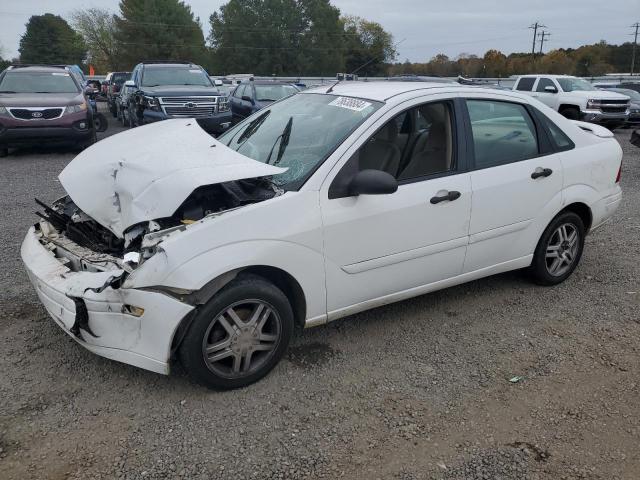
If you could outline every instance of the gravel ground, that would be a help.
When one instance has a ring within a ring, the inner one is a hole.
[[[640,477],[640,355],[640,288],[637,281],[640,270],[640,150],[628,144],[629,130],[616,134],[624,149],[623,204],[612,222],[589,236],[581,265],[567,282],[554,288],[535,287],[517,272],[496,276],[381,308],[302,333],[294,342],[289,355],[266,379],[247,389],[220,394],[192,384],[181,372],[165,377],[97,357],[79,347],[44,314],[19,261],[19,244],[28,226],[35,221],[33,196],[49,202],[63,194],[56,175],[73,157],[73,152],[28,150],[0,160],[1,262],[6,271],[0,280],[0,457],[1,479],[169,479],[337,479],[636,479]],[[508,380],[521,375],[517,384]]]

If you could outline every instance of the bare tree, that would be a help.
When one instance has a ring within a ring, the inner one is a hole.
[[[73,26],[82,36],[88,48],[88,56],[89,62],[95,66],[98,71],[107,71],[118,70],[120,66],[118,51],[119,45],[115,38],[115,33],[117,29],[115,15],[107,10],[98,8],[88,8],[74,11],[71,16],[71,22]]]

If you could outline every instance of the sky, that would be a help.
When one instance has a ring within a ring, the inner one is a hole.
[[[343,15],[354,15],[378,22],[393,35],[397,43],[398,61],[425,62],[438,53],[443,53],[453,58],[462,53],[483,55],[486,50],[494,48],[505,53],[531,51],[533,32],[527,27],[539,20],[551,35],[546,41],[544,50],[573,47],[605,40],[609,43],[618,44],[633,40],[631,24],[640,21],[640,0],[620,0],[609,2],[602,0],[344,0],[332,0],[332,4],[338,7]],[[4,59],[17,56],[20,37],[30,16],[50,12],[66,18],[77,8],[100,7],[118,13],[119,0],[0,0],[0,46]],[[224,4],[226,0],[184,0],[200,19],[206,36],[209,30],[208,19],[210,14]]]

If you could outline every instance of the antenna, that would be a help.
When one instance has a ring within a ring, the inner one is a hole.
[[[349,74],[353,75],[354,74],[369,64],[376,60],[379,56],[379,55],[373,57],[369,60],[354,70]],[[406,38],[403,38],[403,39],[393,45],[393,49],[406,40]]]

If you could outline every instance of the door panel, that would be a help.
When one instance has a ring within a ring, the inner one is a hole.
[[[467,99],[471,133],[468,137],[471,149],[474,153],[474,171],[470,172],[473,195],[469,235],[470,241],[464,267],[465,273],[492,266],[532,254],[542,229],[550,219],[550,215],[560,210],[562,201],[563,172],[558,154],[540,154],[547,149],[543,134],[524,105],[518,103],[484,99]]]
[[[467,244],[471,197],[470,173],[464,173],[401,185],[396,193],[388,195],[367,195],[329,200],[326,196],[321,203],[324,226],[328,306],[329,313],[362,302],[455,276],[461,273]],[[456,200],[432,204],[429,200],[443,190],[458,191],[462,195]]]

